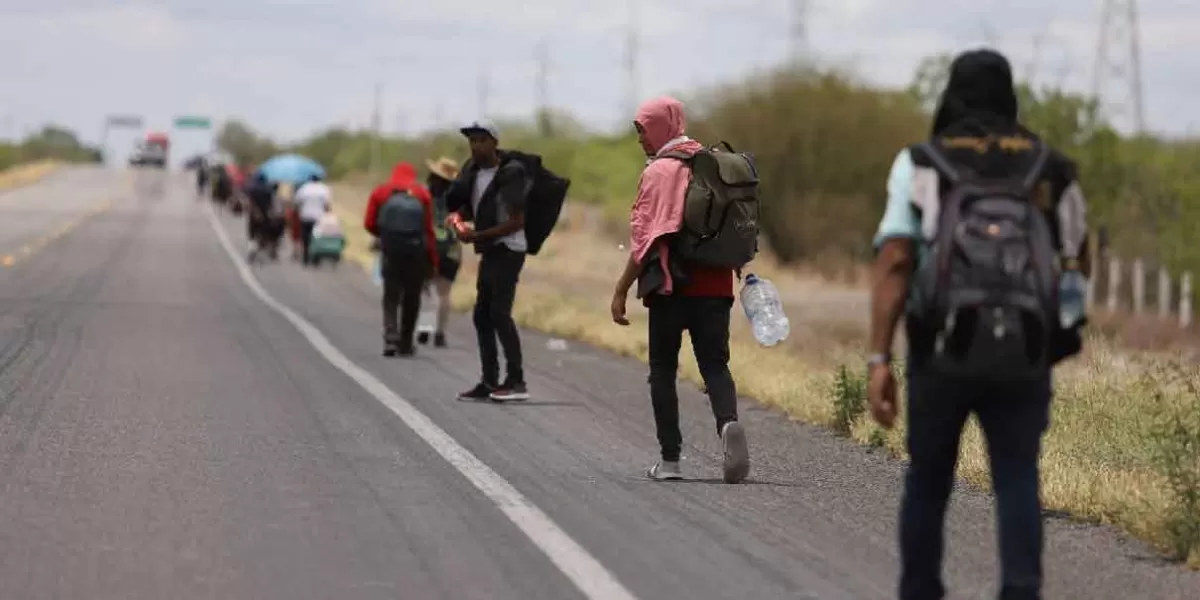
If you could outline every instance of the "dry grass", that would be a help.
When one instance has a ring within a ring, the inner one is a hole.
[[[7,190],[31,184],[43,178],[51,173],[59,166],[59,162],[51,160],[45,160],[16,166],[0,171],[0,190]]]
[[[1188,382],[1200,382],[1200,375],[1177,358],[1124,351],[1098,337],[1090,341],[1087,352],[1056,371],[1057,395],[1043,453],[1043,497],[1048,509],[1068,512],[1081,519],[1114,524],[1166,550],[1179,545],[1168,532],[1170,523],[1181,518],[1195,520],[1200,515],[1184,510],[1155,459],[1162,446],[1154,429],[1166,410],[1195,411],[1197,399],[1185,386],[1163,384],[1165,369],[1183,373]],[[785,296],[793,326],[791,345],[767,350],[754,343],[744,319],[735,318],[731,344],[731,368],[743,394],[780,409],[797,420],[827,426],[847,425],[852,438],[864,444],[880,445],[903,457],[903,426],[885,433],[860,414],[847,424],[838,424],[845,416],[835,401],[835,381],[839,366],[846,365],[850,374],[861,373],[866,306],[861,292],[832,287],[769,264],[759,270],[776,281]],[[521,325],[563,337],[578,340],[646,361],[645,311],[636,300],[630,302],[632,327],[616,327],[607,316],[611,287],[623,263],[624,252],[572,214],[539,255],[529,259],[514,314]],[[964,437],[959,474],[977,486],[989,488],[988,468],[979,430],[973,421]],[[348,223],[359,221],[362,193],[339,188],[339,203]],[[358,261],[369,264],[366,235],[351,225],[351,252]],[[474,286],[458,285],[452,294],[456,309],[465,310],[474,302]],[[690,352],[681,355],[681,375],[696,383],[702,382]],[[1184,557],[1190,549],[1192,564],[1200,566],[1200,540],[1185,541]],[[475,261],[469,251],[462,278],[472,280]]]

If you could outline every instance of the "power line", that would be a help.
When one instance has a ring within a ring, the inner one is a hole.
[[[478,113],[476,118],[482,119],[487,117],[489,97],[490,93],[490,82],[486,64],[479,69],[477,84],[477,97],[478,105],[477,109]]]
[[[537,62],[536,95],[537,114],[535,116],[542,136],[552,135],[549,111],[549,95],[548,90],[549,68],[549,51],[547,39],[543,38],[537,45],[535,52],[535,58]]]
[[[637,12],[636,8],[639,0],[627,0],[626,8],[627,16],[625,43],[625,54],[624,67],[626,79],[626,96],[622,114],[632,116],[635,112],[640,101],[640,79],[638,59],[640,51],[639,42]]]
[[[806,58],[809,50],[808,42],[809,0],[790,0],[789,23],[789,57],[795,63],[800,63]]]
[[[439,99],[435,105],[433,110],[434,130],[438,130],[445,124],[444,107],[443,102]]]
[[[1100,26],[1093,76],[1093,93],[1096,99],[1107,106],[1110,118],[1127,117],[1134,133],[1145,132],[1144,94],[1141,65],[1140,36],[1136,0],[1102,0]]]
[[[380,168],[381,162],[382,111],[382,82],[377,82],[375,86],[374,97],[374,103],[371,120],[372,136],[370,167],[371,173],[378,173]]]

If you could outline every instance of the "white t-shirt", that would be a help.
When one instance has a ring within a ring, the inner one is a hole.
[[[294,200],[299,214],[299,218],[303,221],[317,221],[326,213],[326,209],[331,203],[331,190],[324,182],[308,182],[301,186],[295,193]]]
[[[480,168],[477,172],[473,186],[471,199],[473,212],[477,215],[480,201],[485,191],[495,178],[498,167]],[[523,228],[498,240],[512,251],[523,253],[527,251],[527,242],[525,233]],[[507,208],[501,200],[497,198],[497,223],[502,223],[508,220],[509,216]]]

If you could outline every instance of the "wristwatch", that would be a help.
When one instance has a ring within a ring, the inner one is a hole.
[[[889,354],[876,353],[878,354],[873,354],[868,358],[867,363],[868,369],[877,365],[890,366],[891,362],[891,358]]]

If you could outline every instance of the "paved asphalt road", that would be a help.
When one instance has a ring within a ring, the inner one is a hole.
[[[746,403],[743,407],[756,463],[748,485],[719,484],[718,445],[702,398],[692,389],[685,393],[686,459],[697,479],[670,485],[644,481],[640,475],[655,452],[643,365],[583,347],[551,352],[540,335],[525,335],[533,400],[525,405],[466,404],[453,400],[477,375],[468,322],[455,320],[451,348],[402,361],[381,358],[377,291],[354,266],[309,273],[288,262],[241,270],[218,231],[242,253],[245,229],[230,216],[212,217],[180,178],[164,194],[134,193],[128,173],[73,169],[34,187],[0,195],[0,255],[15,252],[77,218],[79,225],[0,271],[0,599],[551,599],[871,599],[892,597],[897,568],[894,538],[900,464]],[[1179,599],[1200,597],[1200,577],[1154,560],[1143,548],[1104,529],[1053,520],[1049,528],[1047,599]],[[990,501],[960,489],[952,512],[948,572],[955,598],[991,598],[995,571]]]

